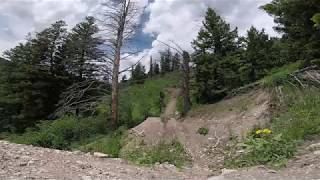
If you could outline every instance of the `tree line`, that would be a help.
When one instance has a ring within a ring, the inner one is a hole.
[[[104,78],[108,78],[101,65],[104,61],[104,53],[101,48],[103,41],[100,37],[95,35],[100,31],[93,17],[86,17],[84,21],[78,24],[68,32],[64,21],[58,21],[42,31],[33,35],[29,35],[25,42],[5,52],[4,57],[8,60],[1,60],[0,92],[1,122],[0,128],[19,132],[32,125],[39,120],[44,119],[55,119],[53,113],[63,91],[69,86],[75,83],[90,79]]]
[[[193,60],[195,64],[194,75],[194,95],[197,102],[202,103],[211,103],[217,101],[226,96],[229,91],[233,89],[256,81],[262,78],[266,75],[274,68],[299,60],[303,60],[305,66],[312,64],[319,64],[320,53],[320,31],[316,24],[317,14],[320,10],[320,6],[319,1],[313,0],[308,1],[298,0],[273,0],[272,2],[261,7],[261,8],[274,17],[277,25],[274,29],[282,35],[282,38],[271,37],[266,33],[264,29],[260,30],[252,27],[248,30],[246,36],[242,37],[238,35],[237,28],[233,29],[228,23],[211,8],[208,9],[203,25],[197,37],[192,43],[195,52]]]
[[[40,120],[57,118],[55,111],[79,115],[90,106],[80,106],[84,101],[86,105],[93,105],[86,102],[97,101],[96,97],[101,96],[101,90],[107,94],[111,94],[110,114],[106,117],[106,122],[111,122],[112,126],[118,126],[118,109],[120,64],[123,59],[128,58],[121,55],[128,53],[124,51],[126,44],[134,34],[136,27],[135,17],[138,17],[138,10],[130,0],[122,0],[101,4],[108,9],[99,20],[101,26],[96,25],[97,19],[89,17],[68,31],[65,21],[58,21],[42,31],[27,37],[26,42],[19,45],[4,53],[5,59],[0,59],[0,131],[7,131],[22,132],[26,127],[31,127]],[[197,37],[192,43],[195,52],[189,56],[189,53],[181,49],[169,47],[164,51],[160,52],[160,58],[156,60],[150,57],[150,69],[147,74],[144,64],[138,63],[131,68],[131,81],[143,83],[144,78],[179,70],[183,72],[183,87],[185,94],[185,102],[190,105],[189,90],[193,92],[192,96],[199,103],[210,103],[215,102],[226,96],[233,89],[256,81],[264,77],[274,68],[299,60],[303,61],[304,67],[313,64],[320,65],[320,43],[319,18],[320,6],[317,0],[274,0],[261,8],[274,17],[276,24],[275,30],[279,31],[282,37],[271,37],[262,29],[251,27],[245,37],[239,36],[237,28],[233,29],[227,22],[212,9],[208,8],[203,25]],[[189,61],[194,64],[190,70]],[[102,25],[104,31],[99,30]],[[192,83],[189,89],[190,78]]]

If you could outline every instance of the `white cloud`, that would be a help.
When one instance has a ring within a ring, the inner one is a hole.
[[[152,43],[152,47],[148,54],[150,55],[157,56],[158,51],[167,48],[158,41],[168,42],[172,40],[179,44],[183,49],[192,51],[191,43],[196,37],[201,27],[207,8],[210,7],[216,10],[233,28],[238,27],[239,33],[241,35],[245,35],[246,31],[253,25],[259,29],[265,28],[267,33],[271,35],[276,35],[272,28],[273,24],[273,19],[266,14],[266,13],[259,9],[260,6],[269,2],[271,0],[154,0],[156,1],[148,6],[147,10],[150,11],[150,19],[145,25],[144,32],[156,36],[156,40]]]
[[[131,59],[132,62],[123,62],[123,69],[142,57],[146,57],[142,60],[147,67],[148,65],[149,56],[152,55],[157,59],[158,51],[167,48],[157,41],[158,40],[166,42],[173,40],[185,49],[192,51],[191,43],[196,37],[198,32],[201,27],[207,7],[212,7],[234,27],[239,27],[239,33],[243,36],[248,28],[252,25],[260,29],[265,28],[268,33],[272,35],[276,35],[272,28],[274,20],[258,8],[260,6],[267,3],[272,0],[156,0],[148,6],[146,10],[150,12],[150,19],[145,25],[144,32],[153,35],[158,39],[152,42],[152,48],[145,50]],[[87,15],[97,14],[101,0],[8,0],[0,0],[0,53],[4,50],[15,46],[19,42],[23,41],[28,32],[32,32],[39,31],[54,22],[63,19],[72,27]],[[151,0],[133,0],[141,7],[146,7]]]
[[[13,47],[24,40],[26,35],[30,32],[34,32],[39,31],[53,23],[58,20],[65,20],[70,27],[74,26],[74,25],[80,21],[87,15],[92,14],[94,9],[97,5],[97,2],[92,1],[88,0],[1,0],[0,5],[0,53],[5,50]]]

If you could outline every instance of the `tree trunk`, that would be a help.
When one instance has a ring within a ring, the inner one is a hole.
[[[116,51],[116,54],[113,67],[112,84],[112,95],[111,114],[111,118],[112,122],[111,123],[112,127],[116,127],[117,126],[118,118],[118,107],[119,89],[119,73],[121,54],[121,47],[119,44],[118,47]]]
[[[188,52],[184,51],[183,54],[183,62],[182,66],[183,74],[183,89],[182,87],[183,92],[184,104],[183,115],[184,115],[189,111],[191,107],[190,92],[190,73],[189,63],[190,61],[190,57]]]

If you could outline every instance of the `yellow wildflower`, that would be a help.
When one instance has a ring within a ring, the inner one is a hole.
[[[269,129],[264,129],[263,132],[265,134],[270,134],[272,131]]]
[[[261,130],[258,130],[257,129],[256,134],[260,134],[264,131]]]

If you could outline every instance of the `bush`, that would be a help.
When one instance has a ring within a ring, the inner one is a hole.
[[[208,134],[209,130],[208,128],[202,127],[198,129],[197,133],[201,135],[206,136]]]
[[[161,143],[153,147],[140,147],[131,149],[123,154],[123,158],[124,158],[133,162],[137,164],[144,165],[151,165],[157,163],[162,163],[167,162],[176,166],[177,167],[181,167],[191,162],[191,158],[190,157],[186,152],[182,144],[175,140],[170,143]]]
[[[285,96],[285,106],[286,110],[282,112],[279,116],[272,118],[270,126],[273,133],[271,134],[261,136],[262,130],[251,133],[242,143],[238,144],[238,147],[243,147],[244,153],[238,156],[228,158],[226,161],[226,165],[233,167],[243,167],[261,164],[266,164],[278,167],[284,164],[284,163],[288,158],[292,157],[296,149],[300,142],[312,135],[319,134],[320,132],[320,98],[319,89],[305,89],[301,91],[296,89],[294,89],[287,87],[283,88]]]
[[[122,142],[127,133],[126,132],[126,128],[121,127],[111,135],[107,135],[100,137],[97,138],[92,142],[83,146],[78,147],[77,149],[80,149],[81,151],[88,152],[99,152],[110,155],[115,158],[119,156],[119,153],[122,147]]]
[[[286,83],[285,81],[287,80],[290,74],[297,70],[302,66],[302,62],[300,61],[295,62],[297,63],[291,63],[293,64],[286,65],[280,68],[276,68],[271,71],[268,76],[264,77],[261,81],[263,86],[266,87],[274,87],[274,86]]]
[[[243,167],[252,166],[260,164],[267,165],[265,164],[271,165],[275,167],[282,166],[287,159],[293,156],[295,149],[294,143],[290,142],[283,138],[282,134],[275,135],[269,134],[252,134],[246,138],[243,143],[236,144],[245,152],[237,157],[233,157],[227,160],[226,163],[227,166],[236,167]]]
[[[179,84],[179,77],[177,72],[174,72],[159,76],[161,75],[146,79],[143,84],[134,84],[130,85],[130,82],[121,84],[121,87],[119,99],[119,113],[120,111],[118,125],[123,126],[130,128],[134,127],[144,121],[148,117],[160,117],[161,114],[160,109],[160,92],[165,92],[165,90],[171,87],[174,87]],[[111,97],[109,96],[97,107],[97,112],[102,114],[106,117],[110,116],[110,107],[107,105],[111,103]],[[169,96],[165,96],[165,103],[169,100]]]
[[[54,121],[43,121],[36,125],[36,128],[31,129],[27,129],[25,133],[21,135],[13,135],[8,139],[16,143],[29,144],[48,148],[65,149],[70,149],[70,145],[74,142],[83,140],[91,136],[104,133],[106,131],[105,124],[104,120],[97,118],[98,119],[92,118],[82,118],[78,119],[72,116],[68,116]]]

